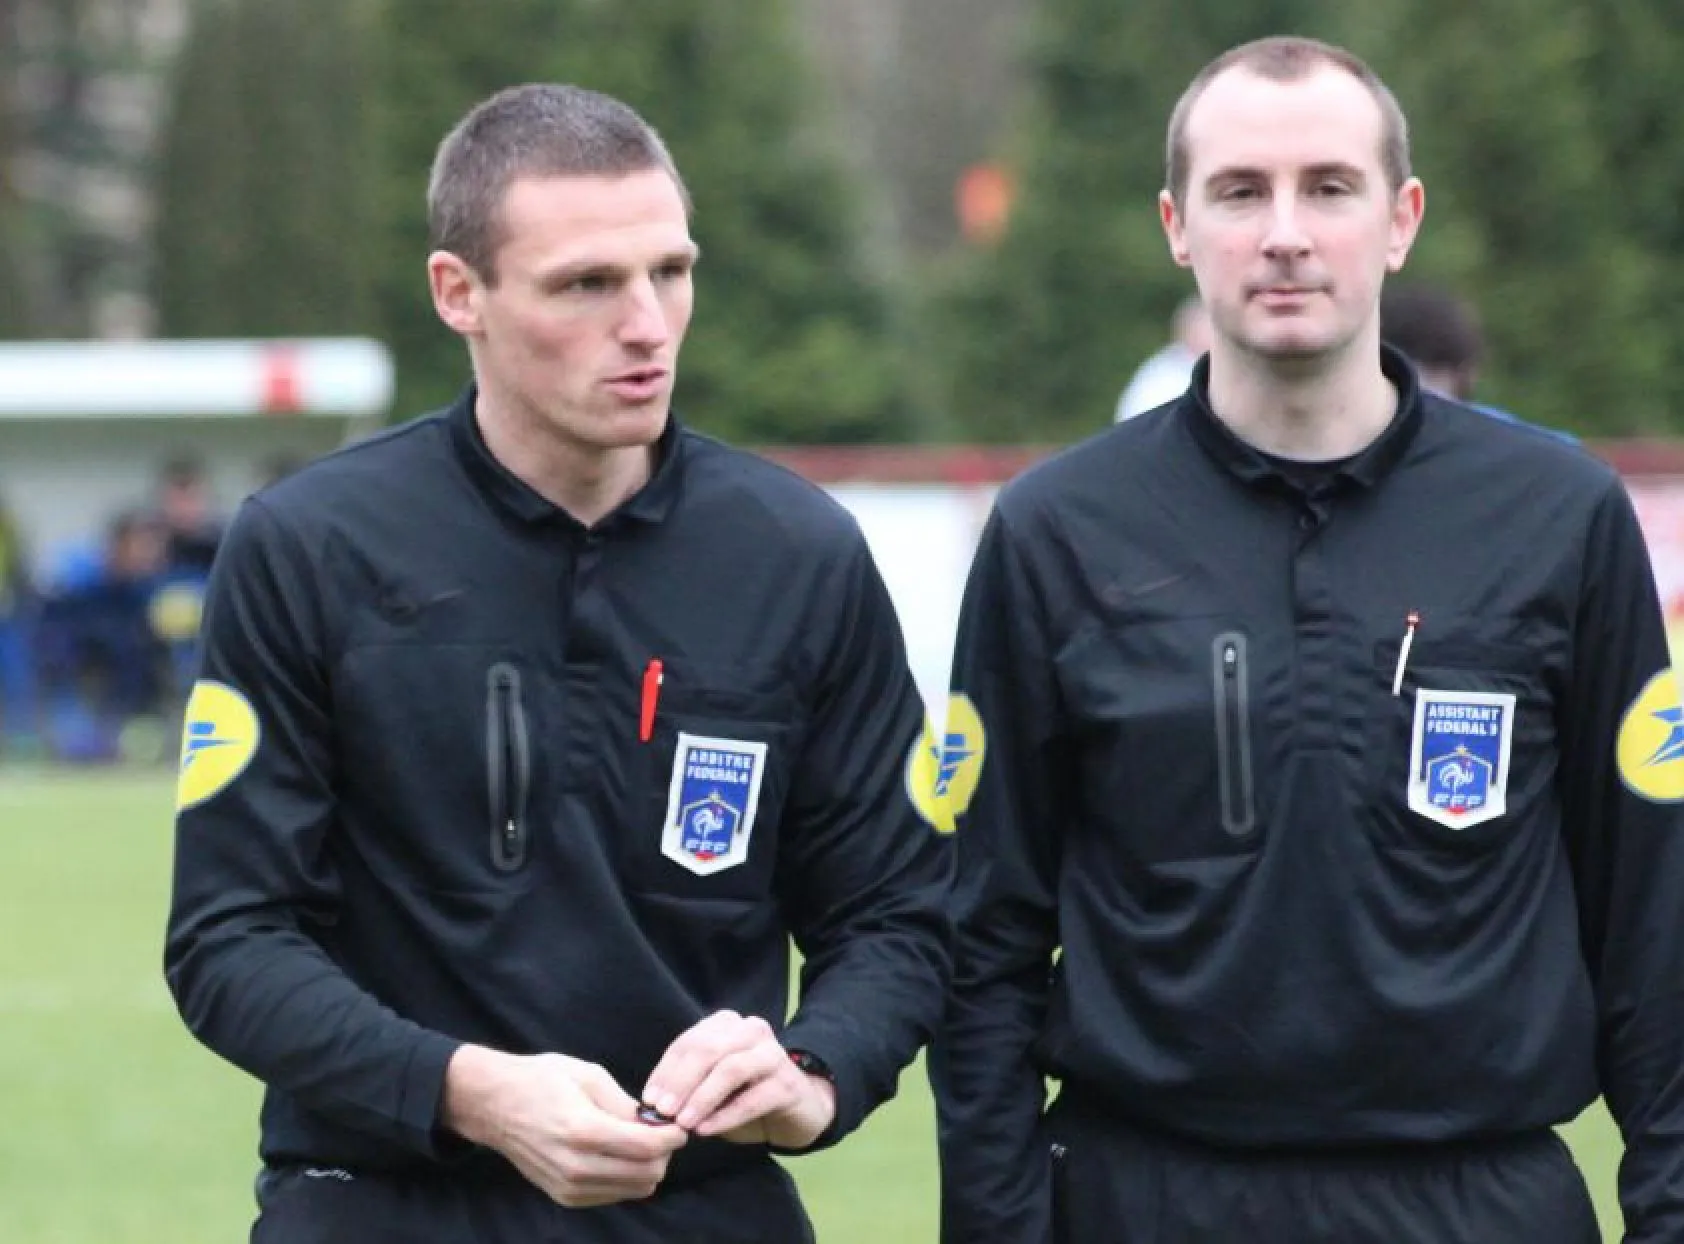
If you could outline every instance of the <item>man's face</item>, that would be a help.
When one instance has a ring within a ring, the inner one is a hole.
[[[209,490],[202,480],[181,478],[167,481],[163,489],[160,507],[165,521],[173,531],[194,532],[208,521],[210,510]]]
[[[166,549],[164,533],[158,525],[150,522],[136,522],[117,534],[111,546],[109,557],[112,576],[124,580],[143,579],[159,573],[163,568]]]
[[[690,318],[693,298],[691,274],[696,256],[680,191],[666,171],[653,170],[616,177],[568,176],[518,178],[504,197],[494,285],[485,283],[454,255],[438,251],[428,263],[440,318],[471,341],[483,394],[512,409],[523,422],[535,421],[583,449],[599,451],[653,443],[667,420],[679,349]]]
[[[1181,206],[1164,196],[1159,207],[1174,257],[1194,273],[1218,340],[1265,359],[1310,360],[1338,353],[1375,328],[1383,275],[1402,266],[1420,223],[1423,193],[1414,178],[1395,193],[1389,189],[1381,162],[1380,106],[1359,80],[1329,65],[1296,82],[1275,82],[1238,67],[1216,77],[1195,103],[1187,120],[1188,186]]]

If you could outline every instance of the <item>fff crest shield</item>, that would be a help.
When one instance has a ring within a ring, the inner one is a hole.
[[[1413,811],[1452,829],[1464,829],[1502,816],[1505,812],[1516,701],[1514,694],[1420,689],[1416,695],[1408,786],[1408,805]]]
[[[747,859],[768,751],[765,742],[698,736],[679,732],[669,787],[669,797],[662,833],[662,853],[694,874],[708,875],[739,865]]]

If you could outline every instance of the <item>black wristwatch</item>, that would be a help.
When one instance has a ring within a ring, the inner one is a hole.
[[[834,1084],[834,1076],[828,1064],[822,1059],[809,1051],[801,1049],[791,1049],[787,1052],[793,1064],[803,1073],[819,1077]]]

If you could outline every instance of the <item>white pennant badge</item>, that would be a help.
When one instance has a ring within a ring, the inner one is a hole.
[[[767,743],[691,735],[679,732],[669,787],[669,799],[662,832],[662,854],[695,874],[710,875],[745,862],[755,821],[767,752]]]
[[[1451,829],[1464,829],[1504,815],[1516,702],[1515,694],[1421,689],[1416,694],[1407,795],[1410,809]]]

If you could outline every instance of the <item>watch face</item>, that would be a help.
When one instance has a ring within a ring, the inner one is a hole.
[[[821,1059],[807,1051],[798,1049],[789,1051],[792,1062],[804,1073],[821,1077],[827,1079],[833,1079],[832,1074],[827,1064]]]

